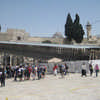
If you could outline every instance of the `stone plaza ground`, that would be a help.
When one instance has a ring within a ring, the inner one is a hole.
[[[69,75],[65,76],[66,77],[62,79],[60,75],[56,76],[51,75],[47,75],[45,79],[37,80],[32,80],[19,82],[14,82],[13,79],[7,79],[6,82],[6,87],[0,87],[0,100],[7,100],[8,97],[8,100],[100,100],[100,74],[96,79],[95,74],[91,77],[89,75],[86,77],[81,77],[81,75],[79,74],[73,74],[69,73]]]

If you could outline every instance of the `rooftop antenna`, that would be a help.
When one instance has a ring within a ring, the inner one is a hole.
[[[1,24],[0,26],[0,33],[1,31]]]

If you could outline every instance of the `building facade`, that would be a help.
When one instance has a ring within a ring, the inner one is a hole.
[[[25,31],[26,30],[18,29],[7,29],[7,31],[5,32],[0,32],[0,41],[18,42],[25,42],[38,43],[42,43],[43,41],[50,40],[52,43],[57,44],[63,44],[64,39],[61,35],[60,39],[57,32],[54,36],[55,37],[50,38],[49,37],[47,38],[35,37],[31,37],[28,35],[30,34]],[[32,57],[23,56],[23,54],[19,55],[16,54],[16,55],[11,54],[7,53],[2,50],[0,52],[0,64],[5,65],[3,66],[10,65],[17,65],[23,63],[33,63],[34,58]],[[84,59],[85,56],[85,58],[87,57],[87,59],[94,59],[97,57],[94,55],[99,55],[100,57],[99,53],[99,50],[91,50],[93,51],[89,50],[89,52],[91,51],[91,55],[88,56],[84,55],[87,53],[84,53],[84,50],[79,50],[75,49],[75,50],[70,49],[69,52],[71,53],[68,53],[68,49],[67,48],[67,53],[65,49],[57,48],[57,50],[60,54],[63,51],[64,54],[63,55],[61,54],[63,57],[66,53],[68,58],[68,59],[65,60],[74,60],[74,58],[76,59]],[[82,43],[81,42],[80,46],[83,45],[99,45],[100,43],[98,38],[98,42],[89,43],[87,39],[84,39]],[[89,32],[88,37],[90,38],[91,35]],[[72,45],[80,45],[78,44],[72,43],[74,44]],[[53,52],[54,52],[53,48],[52,51]],[[77,58],[74,57],[76,56]],[[90,30],[88,31],[90,32]],[[27,53],[26,51],[25,53]],[[40,48],[39,49],[40,51]],[[82,57],[83,55],[83,58]],[[39,57],[38,58],[39,60]]]
[[[0,41],[18,41],[16,42],[23,41],[27,41],[29,37],[29,32],[28,34],[25,30],[21,29],[7,29],[7,31],[5,32],[0,32]]]

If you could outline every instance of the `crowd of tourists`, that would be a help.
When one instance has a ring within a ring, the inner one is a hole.
[[[26,80],[30,80],[30,74],[32,77],[34,81],[36,78],[37,77],[39,81],[41,78],[44,78],[46,73],[47,67],[44,65],[40,66],[36,65],[27,65],[29,66],[25,65],[27,66],[16,66],[15,70],[14,71],[14,79],[16,82],[18,77],[19,78],[21,82],[23,80],[21,79]]]
[[[58,68],[61,75],[62,79],[67,73],[68,75],[68,70],[69,68],[67,64],[62,64],[58,66],[56,64],[53,68],[53,72],[56,77],[58,70]],[[96,77],[98,77],[99,67],[97,63],[93,69],[93,66],[91,62],[89,65],[90,76],[94,75],[93,74],[94,71],[96,73]],[[85,76],[87,77],[87,69],[88,69],[85,63],[84,61],[81,67],[81,75],[82,77]]]
[[[18,81],[26,80],[30,80],[30,77],[32,77],[32,80],[36,80],[36,79],[40,80],[41,78],[45,78],[46,73],[47,69],[48,68],[44,65],[40,66],[41,65],[22,65],[18,66],[10,67],[12,66],[6,66],[6,67],[5,71],[4,68],[0,68],[0,76],[1,86],[5,86],[5,78],[12,78],[13,76],[14,80],[15,81],[20,80]]]
[[[29,65],[31,64],[27,65],[13,66],[11,67],[10,65],[5,67],[6,68],[1,68],[0,66],[0,76],[1,86],[5,86],[5,78],[12,78],[13,76],[14,80],[15,81],[19,81],[17,80],[21,81],[26,80],[30,80],[30,76],[32,80],[36,80],[36,79],[40,80],[41,78],[45,78],[45,77],[47,70],[47,66],[43,65]],[[64,78],[65,75],[69,73],[69,66],[66,64],[55,64],[52,70],[53,70],[53,71],[54,76],[57,76],[58,71],[59,72],[61,76],[61,78]],[[96,77],[98,76],[99,68],[98,64],[97,63],[93,69],[92,63],[89,64],[90,76],[94,75],[93,74],[94,71],[96,73]],[[82,78],[83,76],[87,76],[87,67],[84,61],[81,67],[81,74]]]

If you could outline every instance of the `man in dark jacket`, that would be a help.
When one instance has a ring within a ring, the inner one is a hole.
[[[67,64],[65,64],[65,75],[68,74],[68,70],[69,68]]]
[[[38,80],[40,80],[41,76],[41,72],[42,68],[41,70],[40,66],[38,66],[37,71]]]
[[[19,67],[17,65],[14,71],[14,81],[17,81],[18,73],[18,71]]]
[[[3,68],[1,76],[1,87],[4,86],[5,86],[5,77],[4,68]]]
[[[92,64],[89,64],[90,75],[91,77],[93,73],[93,69]]]

